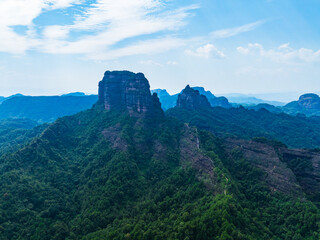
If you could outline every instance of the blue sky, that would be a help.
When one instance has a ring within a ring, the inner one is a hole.
[[[211,0],[166,0],[87,0],[0,0],[0,94],[5,96],[19,92],[29,95],[52,95],[75,91],[82,91],[88,93],[97,93],[97,82],[102,78],[104,70],[120,70],[124,69],[144,73],[149,80],[152,88],[166,88],[171,93],[179,92],[185,85],[202,86],[216,94],[233,93],[262,94],[272,93],[276,100],[280,100],[281,93],[290,93],[291,98],[305,92],[320,92],[320,29],[318,25],[320,21],[320,2],[316,0]]]

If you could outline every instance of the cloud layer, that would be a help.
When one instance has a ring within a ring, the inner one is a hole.
[[[210,34],[212,38],[217,39],[227,38],[238,35],[239,34],[252,31],[266,22],[266,20],[262,20],[243,25],[233,28],[229,28],[215,31]]]
[[[93,3],[85,5],[85,9],[81,4],[85,1],[77,0],[2,0],[0,3],[0,33],[1,37],[0,46],[0,51],[21,54],[28,50],[36,50],[53,54],[83,54],[90,58],[97,59],[108,59],[135,54],[157,52],[167,48],[171,48],[183,45],[183,40],[170,35],[186,24],[186,20],[192,10],[196,9],[197,5],[191,5],[180,8],[172,8],[165,1],[157,0],[123,0],[119,1],[109,0],[97,0]],[[63,9],[67,9],[72,6],[74,8],[79,7],[79,14],[73,16],[74,19],[71,24],[61,25],[38,26],[33,23],[35,19],[49,11]],[[17,33],[14,28],[24,26],[26,30],[24,33]],[[161,33],[161,39],[157,34]],[[143,39],[137,39],[143,36]]]
[[[320,50],[316,51],[309,49],[305,48],[295,49],[291,48],[289,43],[282,44],[278,48],[274,49],[265,49],[261,44],[257,43],[251,43],[244,47],[238,47],[237,50],[240,54],[266,58],[270,59],[274,61],[283,63],[302,62],[311,62],[320,61]]]
[[[225,57],[225,54],[221,51],[216,48],[213,44],[207,44],[205,45],[200,47],[193,51],[194,50],[187,50],[184,52],[188,55],[200,57],[208,59],[208,58],[212,58],[211,57],[220,59]]]

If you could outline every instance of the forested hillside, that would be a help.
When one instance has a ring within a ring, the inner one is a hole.
[[[92,109],[59,119],[17,151],[4,154],[0,158],[0,239],[70,240],[109,239],[220,239],[301,239],[318,240],[320,236],[320,218],[318,190],[320,152],[289,149],[279,142],[261,138],[250,141],[232,138],[224,139],[215,136],[212,132],[177,119],[178,113],[185,117],[183,110],[175,112],[175,118],[167,116],[162,112],[157,94],[151,95],[148,82],[144,75],[127,72],[106,72],[99,86],[99,99]],[[186,94],[178,97],[179,107],[191,102],[195,108],[207,106],[208,102],[196,92],[190,99]]]
[[[1,201],[1,223],[2,239],[123,239],[129,237],[133,239],[184,239],[188,237],[192,239],[258,239],[270,239],[274,237],[281,239],[317,239],[319,231],[319,209],[311,202],[304,200],[304,192],[292,196],[280,191],[273,192],[265,182],[262,170],[247,162],[240,153],[234,152],[228,157],[217,139],[207,132],[197,132],[174,120],[165,120],[156,124],[130,117],[125,114],[109,113],[95,109],[59,120],[28,146],[16,153],[2,158],[0,167]],[[200,151],[191,138],[199,136],[200,142]]]
[[[40,134],[48,125],[45,124],[38,127],[38,123],[34,121],[26,119],[6,119],[4,120],[0,120],[0,156],[7,152],[11,152],[18,148],[22,146],[34,137]]]
[[[226,109],[222,108],[208,108],[197,110],[188,110],[180,108],[174,108],[170,109],[165,113],[168,115],[176,118],[184,122],[187,122],[202,129],[208,130],[221,137],[238,137],[248,139],[256,137],[264,137],[278,140],[293,148],[320,148],[320,117],[307,118],[303,116],[293,116],[282,113],[272,113],[264,109],[257,110],[249,110],[242,107]]]

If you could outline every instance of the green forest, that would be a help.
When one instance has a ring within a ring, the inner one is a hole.
[[[308,239],[317,240],[320,236],[320,224],[319,199],[313,200],[304,192],[297,196],[272,191],[264,180],[266,173],[249,163],[236,148],[231,155],[226,154],[223,144],[223,139],[215,136],[210,131],[197,129],[171,117],[160,119],[146,119],[129,116],[126,112],[106,111],[95,105],[94,108],[69,117],[61,118],[49,126],[40,134],[36,131],[31,134],[27,133],[24,144],[13,153],[3,153],[0,162],[0,239],[31,239],[35,240],[58,239],[183,239]],[[181,164],[180,158],[188,139],[184,134],[187,130],[194,132],[199,140],[198,154],[211,160],[214,167],[211,179],[190,163]],[[276,147],[275,143],[266,143]]]
[[[210,131],[220,137],[236,137],[249,139],[257,137],[263,137],[279,141],[293,148],[306,148],[311,149],[320,147],[320,117],[293,116],[283,113],[272,113],[264,109],[261,109],[257,111],[245,109],[244,107],[233,108],[227,109],[219,107],[194,110],[191,111],[175,107],[168,110],[166,115],[174,117],[184,122],[188,122],[193,126],[197,126],[198,128]]]

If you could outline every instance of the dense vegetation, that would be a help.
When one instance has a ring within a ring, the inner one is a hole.
[[[14,97],[6,99],[0,106],[0,119],[15,118],[25,118],[33,120],[41,123],[46,122],[51,122],[55,120],[60,117],[75,114],[81,111],[89,109],[96,102],[98,97],[96,95],[86,96],[79,96],[68,95],[64,96],[43,96],[39,97],[23,96]]]
[[[216,179],[215,185],[209,189],[204,180],[200,182],[197,171],[187,165],[182,167],[180,161],[182,133],[187,126],[174,119],[144,119],[129,117],[126,113],[106,112],[96,107],[73,116],[60,119],[50,126],[39,136],[15,153],[3,155],[0,159],[0,239],[31,239],[35,240],[70,239],[195,239],[319,239],[320,227],[319,210],[312,202],[279,193],[272,192],[262,179],[263,173],[247,162],[242,155],[236,152],[230,157],[226,154],[220,140],[207,131],[199,132],[200,147],[198,151],[211,158],[215,166],[214,172]]]
[[[31,120],[25,119],[6,119],[4,120],[0,120],[0,156],[7,152],[11,152],[20,147],[34,137],[41,133],[48,125],[37,126],[37,122]]]
[[[184,122],[187,122],[202,129],[209,130],[218,136],[229,137],[233,136],[237,137],[250,139],[256,137],[264,137],[281,141],[290,147],[299,148],[320,148],[320,118],[318,117],[307,118],[303,116],[291,116],[283,113],[275,114],[261,108],[259,111],[252,110],[248,110],[242,107],[227,109],[216,107],[217,108],[203,109],[200,111],[192,111],[176,108],[170,109],[166,112],[168,116],[172,116]]]

